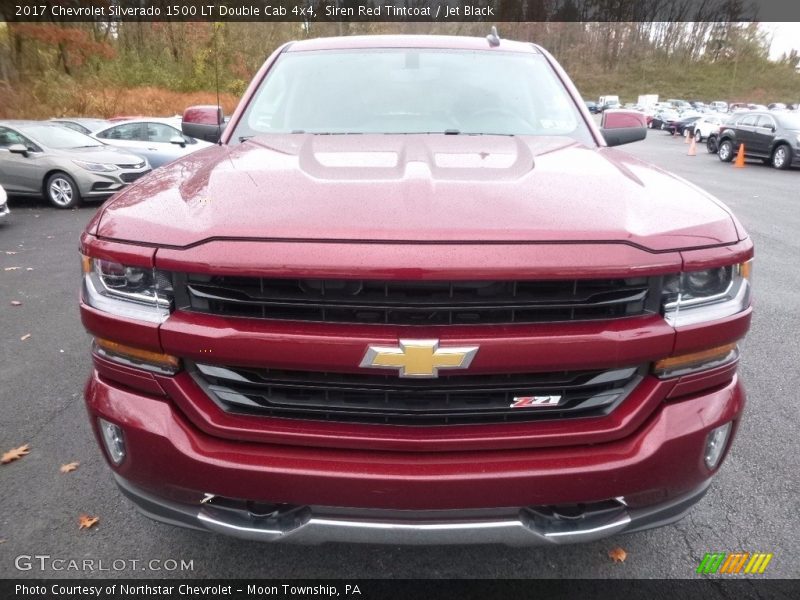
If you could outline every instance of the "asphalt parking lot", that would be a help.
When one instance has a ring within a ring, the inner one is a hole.
[[[567,578],[690,578],[706,551],[772,552],[774,556],[764,577],[800,577],[800,454],[798,450],[800,369],[800,268],[800,170],[780,172],[754,161],[737,170],[699,147],[696,157],[687,156],[688,145],[659,131],[649,131],[647,141],[625,147],[626,151],[672,171],[716,195],[732,208],[754,239],[757,254],[755,276],[757,310],[751,332],[743,346],[742,373],[749,392],[749,405],[733,449],[706,498],[680,523],[657,530],[613,538],[587,545],[551,548],[350,546],[329,544],[312,547],[256,544],[157,524],[138,514],[116,489],[90,431],[82,401],[82,384],[90,368],[89,339],[80,324],[76,302],[79,279],[78,235],[99,205],[69,211],[54,210],[42,200],[9,199],[12,215],[0,228],[0,452],[27,443],[32,447],[28,457],[0,468],[0,577],[41,576],[195,577],[492,578],[560,577]],[[53,558],[102,561],[110,569],[114,560],[142,560],[135,568],[87,572],[41,570],[18,571],[14,558],[20,555],[48,555]],[[149,570],[142,564],[154,560],[192,561],[192,571]],[[77,519],[83,513],[100,516],[99,526],[79,532]],[[617,545],[629,553],[624,563],[613,563],[606,553]],[[59,465],[79,460],[78,471],[60,475]]]

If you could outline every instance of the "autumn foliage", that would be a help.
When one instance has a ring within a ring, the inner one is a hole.
[[[150,86],[131,88],[111,86],[101,87],[64,84],[59,95],[49,94],[45,86],[27,83],[9,90],[0,108],[0,118],[26,118],[43,119],[66,116],[93,116],[107,118],[119,115],[136,115],[171,116],[182,113],[186,107],[196,104],[216,104],[217,98],[215,92],[179,92]],[[226,114],[231,114],[238,101],[238,97],[224,92],[219,98]]]
[[[99,521],[99,517],[83,514],[79,516],[78,522],[79,524],[79,529],[88,529],[96,525]]]
[[[68,74],[73,68],[82,66],[88,59],[109,60],[116,56],[115,50],[108,41],[92,39],[91,32],[80,28],[47,23],[16,23],[11,26],[12,35],[55,51],[59,61]]]
[[[130,22],[0,23],[0,118],[47,118],[57,116],[110,116],[123,114],[174,115],[193,103],[215,103],[218,88],[226,114],[230,113],[252,77],[274,49],[291,40],[318,37],[369,34],[428,34],[486,36],[487,23],[276,22]],[[640,93],[656,93],[667,98],[760,102],[797,102],[800,98],[800,74],[796,70],[800,57],[795,51],[776,61],[769,61],[769,33],[754,22],[654,22],[643,20],[636,22],[503,22],[498,26],[501,37],[539,43],[554,54],[588,100],[610,92],[619,95],[624,102],[635,101]],[[647,3],[622,0],[619,5],[633,6]]]
[[[0,464],[7,464],[18,460],[29,453],[29,445],[25,443],[25,445],[12,449],[4,453],[0,457]]]

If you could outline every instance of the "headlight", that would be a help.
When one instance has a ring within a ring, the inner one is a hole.
[[[84,298],[87,304],[99,310],[134,319],[157,323],[161,323],[168,318],[172,304],[172,284],[169,274],[155,269],[127,266],[111,261],[96,259],[84,256],[83,261],[84,283]]]
[[[750,279],[752,260],[744,263],[697,271],[691,271],[667,277],[665,281],[662,302],[665,319],[671,326],[678,327],[728,317],[746,309],[750,303]]]
[[[112,172],[118,169],[115,164],[107,164],[88,162],[76,160],[73,160],[73,163],[89,171],[96,172]]]

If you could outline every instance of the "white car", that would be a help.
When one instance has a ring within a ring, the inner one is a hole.
[[[213,145],[182,134],[180,118],[142,118],[113,123],[107,127],[93,133],[92,136],[106,144],[121,148],[148,160],[154,169],[196,151]]]
[[[7,205],[7,195],[3,187],[0,185],[0,220],[9,215],[10,211]]]
[[[712,114],[708,114],[696,122],[694,128],[694,135],[695,139],[698,143],[701,142],[709,137],[709,135],[718,133],[721,125],[725,123],[727,119],[726,115]]]

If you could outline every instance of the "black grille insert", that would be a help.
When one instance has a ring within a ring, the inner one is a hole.
[[[134,182],[151,171],[149,170],[139,172],[134,172],[122,173],[119,178],[124,182],[129,183]]]
[[[636,367],[608,370],[580,371],[521,374],[449,375],[427,380],[402,379],[395,375],[353,374],[276,370],[197,364],[190,366],[194,378],[223,409],[229,412],[301,419],[416,425],[440,425],[465,423],[490,423],[605,415],[621,402],[641,379],[643,370]],[[548,403],[558,396],[557,404],[536,404],[515,399],[531,397],[548,398]],[[524,404],[515,409],[511,404]]]
[[[179,276],[185,283],[185,309],[220,315],[299,321],[408,325],[451,325],[529,323],[618,318],[641,315],[654,310],[647,302],[657,295],[649,293],[654,281],[646,277],[601,280],[521,281],[407,281],[300,279],[274,279],[190,274]]]

